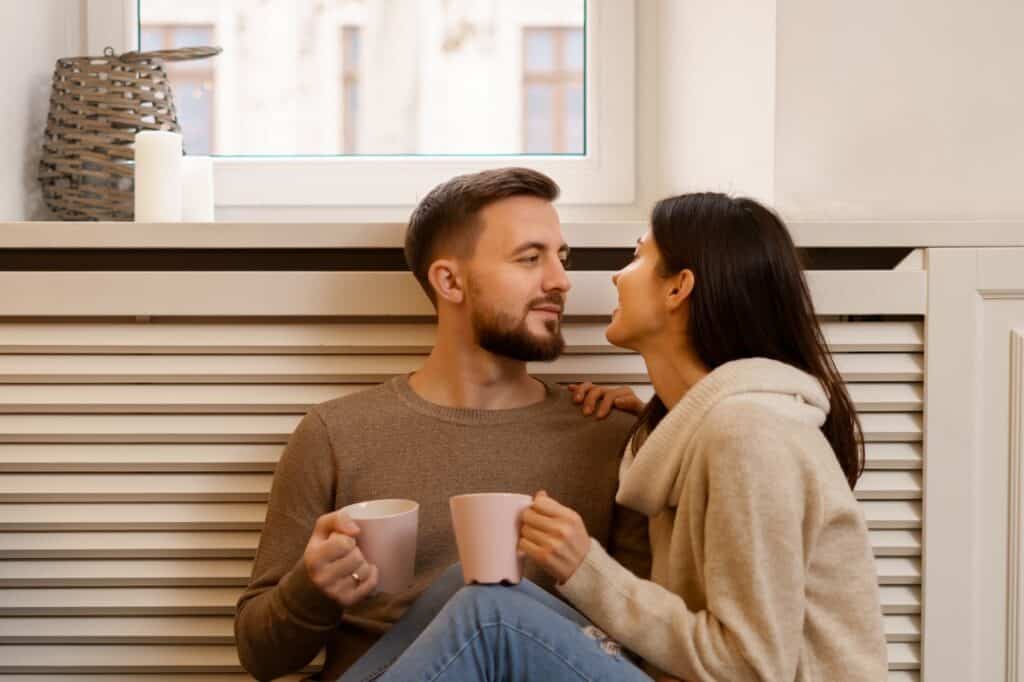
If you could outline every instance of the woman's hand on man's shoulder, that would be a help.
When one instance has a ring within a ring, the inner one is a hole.
[[[584,381],[567,385],[573,397],[573,401],[581,406],[584,415],[592,415],[599,420],[606,418],[614,408],[639,416],[646,404],[627,386],[608,387],[596,385],[589,381]]]

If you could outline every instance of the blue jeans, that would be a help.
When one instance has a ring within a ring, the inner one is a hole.
[[[526,579],[516,586],[464,586],[460,564],[449,568],[408,610],[399,621],[342,676],[338,682],[410,682],[414,680],[436,682],[480,680],[509,682],[556,680],[650,682],[650,678],[623,655],[620,648],[571,607]]]

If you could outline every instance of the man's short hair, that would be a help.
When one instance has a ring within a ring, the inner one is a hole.
[[[411,215],[405,237],[404,254],[408,266],[436,308],[436,294],[428,279],[429,266],[446,251],[458,258],[472,257],[480,232],[479,212],[490,204],[503,199],[516,196],[533,196],[552,202],[558,197],[560,190],[558,185],[546,175],[528,168],[510,167],[457,176],[435,187],[420,202]]]

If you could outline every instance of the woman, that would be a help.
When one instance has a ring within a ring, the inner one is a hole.
[[[445,679],[648,679],[646,674],[689,680],[882,680],[887,676],[886,651],[874,565],[864,517],[851,490],[864,467],[859,425],[852,403],[827,352],[793,243],[781,219],[755,201],[706,192],[667,198],[654,207],[650,231],[639,240],[632,262],[613,276],[620,302],[605,333],[610,343],[642,354],[656,394],[641,414],[623,459],[617,502],[648,514],[653,561],[650,580],[630,574],[589,537],[577,514],[541,492],[524,515],[519,550],[553,576],[575,611],[533,586],[459,588],[455,570],[442,578],[376,648],[392,656],[380,680]],[[574,390],[592,406],[598,396],[607,409],[610,395],[582,384]],[[616,641],[642,658],[645,673],[620,654]]]

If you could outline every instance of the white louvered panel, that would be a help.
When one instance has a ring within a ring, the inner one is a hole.
[[[253,564],[247,560],[183,560],[78,560],[73,562],[60,560],[7,560],[0,562],[0,587],[103,587],[154,586],[232,586],[245,587]]]
[[[0,474],[0,501],[8,502],[124,501],[212,501],[261,502],[267,500],[273,474],[232,473],[190,474],[130,474],[124,473],[102,474],[64,474],[44,473],[40,474]]]
[[[0,504],[0,531],[75,531],[184,530],[199,531],[220,530],[261,530],[266,514],[266,504],[260,503],[91,503],[71,504],[59,502],[51,503]]]
[[[437,331],[434,322],[396,323],[383,321],[372,323],[311,323],[285,322],[270,324],[178,323],[143,324],[133,323],[92,323],[0,322],[0,353],[91,354],[182,353],[329,354],[362,353],[369,349],[375,353],[427,353],[434,343]],[[919,321],[887,321],[853,322],[825,320],[820,326],[832,352],[890,352],[921,351],[923,347],[923,324]],[[563,326],[567,352],[603,352],[615,348],[605,339],[606,324],[573,321],[570,317]]]
[[[157,618],[135,617],[80,617],[58,618],[33,617],[17,618],[0,618],[0,643],[57,643],[74,644],[97,643],[137,643],[170,644],[198,643],[207,644],[234,644],[233,620],[232,616],[168,616]]]
[[[0,588],[0,616],[35,616],[164,615],[187,616],[210,615],[233,615],[234,607],[241,590],[233,587],[206,587],[150,588]]]
[[[42,533],[0,532],[0,559],[77,559],[140,558],[253,558],[260,533],[251,531],[205,531],[201,532],[145,531],[101,532],[84,531]]]
[[[376,384],[396,374],[412,372],[423,362],[422,355],[59,355],[13,355],[0,355],[0,383],[190,383],[213,384],[236,383],[321,383],[326,382]],[[635,354],[590,354],[586,355],[566,355],[551,363],[528,363],[529,372],[555,381],[592,380],[596,382],[639,383],[648,381],[643,358]],[[836,367],[847,381],[872,382],[921,381],[923,370],[922,355],[915,353],[834,354]]]
[[[197,673],[244,672],[234,645],[140,645],[0,645],[0,672],[69,673],[104,673],[137,674],[165,672],[192,672]],[[308,670],[317,670],[323,665],[323,655],[321,654],[308,666]]]

